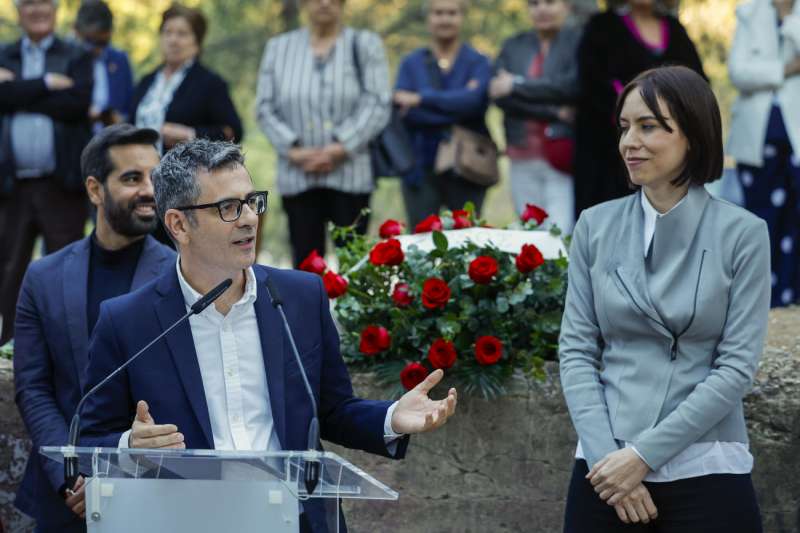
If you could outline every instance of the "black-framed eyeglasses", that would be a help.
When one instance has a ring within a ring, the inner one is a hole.
[[[250,209],[257,215],[261,215],[266,211],[268,191],[255,191],[247,195],[244,200],[234,198],[228,199],[224,199],[214,203],[194,205],[178,207],[176,209],[183,211],[189,210],[211,208],[217,208],[220,218],[226,222],[233,222],[239,219],[243,209],[243,205],[247,204]]]

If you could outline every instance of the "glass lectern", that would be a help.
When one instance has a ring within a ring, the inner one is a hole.
[[[42,447],[39,452],[50,459],[63,463],[65,457],[78,457],[81,471],[86,477],[86,520],[89,533],[193,532],[236,533],[298,533],[302,506],[324,507],[326,528],[329,533],[338,533],[340,526],[339,503],[341,499],[397,500],[399,494],[333,452],[257,452],[202,450],[172,450],[60,447]],[[307,494],[303,481],[306,461],[317,461],[320,465],[320,480],[312,495]]]

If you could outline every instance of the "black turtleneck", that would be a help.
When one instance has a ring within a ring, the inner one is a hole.
[[[90,335],[97,321],[101,302],[106,300],[129,292],[131,287],[136,268],[146,239],[141,239],[121,249],[112,251],[104,249],[97,241],[95,233],[91,235],[91,250],[89,266],[87,296],[87,321],[88,331]]]

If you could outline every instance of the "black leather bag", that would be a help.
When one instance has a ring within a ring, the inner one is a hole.
[[[380,177],[399,177],[411,171],[415,163],[413,148],[408,132],[396,108],[393,107],[392,115],[388,124],[380,134],[370,142],[368,147],[372,165],[373,177],[376,179]],[[365,90],[358,46],[358,34],[357,32],[353,42],[352,55],[358,81],[362,94]]]

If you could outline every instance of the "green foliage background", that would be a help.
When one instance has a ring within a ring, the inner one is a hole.
[[[302,21],[298,0],[185,0],[186,5],[200,6],[209,19],[210,27],[202,60],[228,80],[236,104],[245,124],[244,147],[247,153],[249,170],[259,185],[274,191],[275,154],[255,123],[253,106],[257,71],[264,45],[268,38],[289,28]],[[729,109],[735,94],[728,80],[725,62],[734,27],[734,0],[682,0],[678,13],[699,48],[705,67],[721,103],[726,125]],[[348,0],[346,6],[347,20],[350,25],[374,29],[383,36],[393,71],[403,54],[426,43],[423,0]],[[108,0],[115,14],[114,45],[129,51],[137,79],[159,63],[157,32],[161,14],[169,4],[170,0]],[[525,0],[472,0],[465,29],[466,36],[474,46],[493,58],[505,38],[529,27]],[[289,257],[285,216],[280,209],[278,196],[274,194],[270,201],[270,213],[267,217],[261,261],[288,265]],[[384,218],[404,219],[398,184],[394,181],[383,180],[373,200],[373,232]],[[507,165],[503,162],[503,182],[489,192],[483,214],[493,225],[503,226],[514,218],[507,182]],[[12,0],[3,0],[0,4],[0,39],[7,41],[17,37],[16,12]],[[69,34],[80,0],[60,0],[59,25],[62,34]],[[591,0],[572,0],[578,19],[599,7]],[[489,116],[493,132],[502,145],[501,114],[493,108]]]

